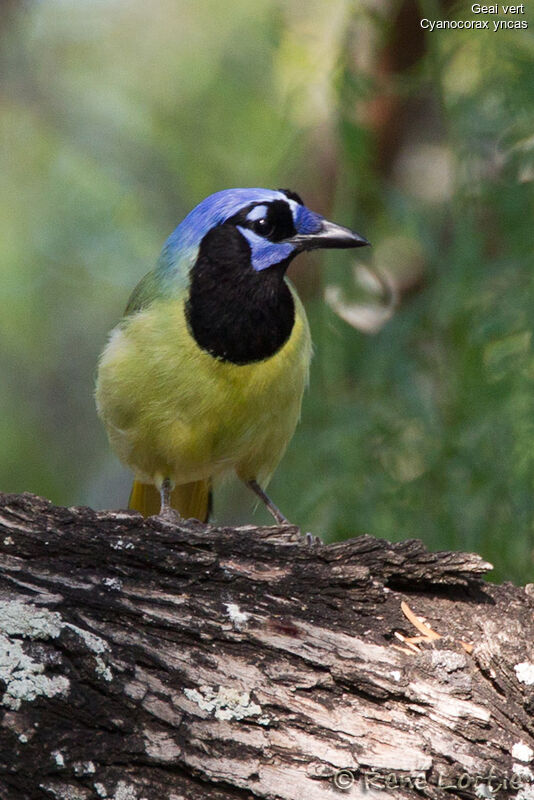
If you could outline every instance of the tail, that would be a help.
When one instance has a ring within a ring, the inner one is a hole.
[[[212,510],[212,492],[209,480],[201,480],[194,482],[176,486],[171,495],[171,507],[177,510],[183,518],[194,518],[207,523]],[[160,494],[154,485],[134,480],[129,500],[129,508],[138,511],[145,517],[156,515],[160,513]]]

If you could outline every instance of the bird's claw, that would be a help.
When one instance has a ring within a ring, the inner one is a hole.
[[[157,516],[159,519],[172,524],[177,525],[183,522],[183,519],[177,510],[169,506],[166,506],[162,508]]]
[[[321,538],[309,532],[304,533],[304,538],[308,546],[318,546],[324,544]]]

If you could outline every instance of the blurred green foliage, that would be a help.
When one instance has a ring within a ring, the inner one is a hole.
[[[301,425],[272,484],[270,492],[286,514],[305,528],[337,539],[364,532],[394,540],[419,536],[432,548],[475,549],[497,566],[493,576],[531,582],[534,571],[534,362],[533,341],[534,17],[527,6],[528,31],[437,31],[421,36],[419,17],[446,18],[451,6],[383,0],[233,1],[229,6],[210,0],[43,1],[11,4],[0,25],[2,176],[0,258],[3,305],[0,317],[0,487],[6,491],[35,491],[63,504],[125,505],[129,478],[112,457],[94,411],[92,395],[96,359],[134,284],[154,263],[163,241],[187,211],[208,193],[230,186],[288,186],[302,193],[310,206],[365,234],[375,247],[361,258],[387,272],[401,299],[396,315],[372,337],[348,326],[323,299],[321,284],[337,285],[350,305],[358,296],[349,254],[295,264],[294,277],[307,301],[316,352]],[[219,519],[251,520],[252,500],[233,484],[224,489],[216,509]],[[409,8],[407,37],[398,39],[398,18]],[[451,18],[469,18],[469,6],[456,5]]]

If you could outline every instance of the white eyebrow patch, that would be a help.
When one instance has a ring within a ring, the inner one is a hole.
[[[262,218],[266,216],[268,212],[267,205],[258,205],[251,210],[246,217],[247,221],[255,221]]]

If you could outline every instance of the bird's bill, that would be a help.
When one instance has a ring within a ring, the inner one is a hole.
[[[305,234],[298,234],[286,240],[295,245],[301,250],[308,250],[320,248],[353,248],[366,246],[370,244],[367,239],[350,229],[327,220],[323,218],[319,230],[313,233]]]

